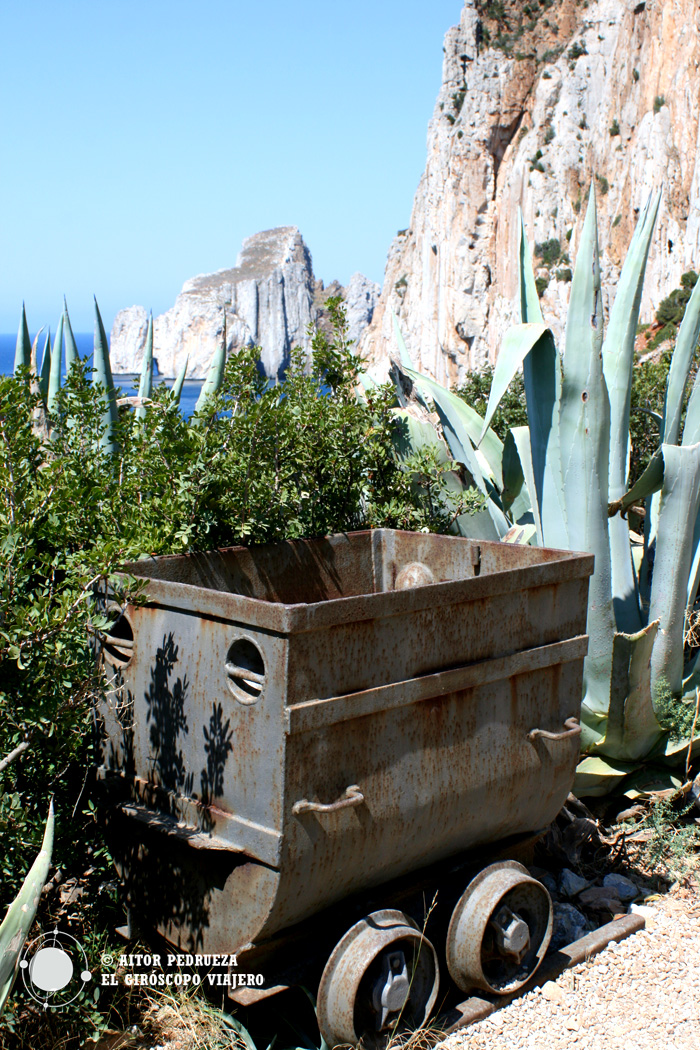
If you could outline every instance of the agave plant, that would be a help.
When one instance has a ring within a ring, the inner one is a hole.
[[[0,927],[0,1015],[12,989],[19,964],[21,952],[34,919],[42,890],[49,870],[53,845],[54,825],[53,804],[51,803],[41,849],[25,880],[19,893],[9,908]]]
[[[665,726],[669,707],[695,701],[696,680],[700,681],[700,662],[684,666],[684,623],[696,600],[700,570],[700,379],[695,382],[681,433],[681,418],[685,388],[700,330],[700,281],[695,286],[680,329],[668,378],[659,449],[639,482],[628,492],[629,424],[635,336],[647,258],[660,198],[650,198],[639,219],[623,268],[604,336],[595,197],[592,187],[571,287],[563,354],[558,353],[551,330],[543,322],[523,223],[520,217],[519,277],[521,322],[507,331],[495,368],[484,421],[454,394],[405,365],[403,370],[433,398],[449,448],[488,496],[488,521],[479,525],[501,539],[515,523],[531,527],[531,543],[595,553],[595,571],[590,584],[588,613],[589,651],[585,662],[582,713],[582,751],[576,786],[581,794],[602,794],[625,781],[624,790],[642,782],[631,776],[651,758],[666,763],[688,753],[691,740],[675,738]],[[488,426],[507,387],[520,366],[523,370],[529,426],[512,429],[502,445]],[[644,498],[647,502],[644,541],[635,547],[624,512]]]

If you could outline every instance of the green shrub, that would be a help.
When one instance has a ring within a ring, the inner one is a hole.
[[[541,297],[548,286],[549,282],[549,278],[547,277],[541,276],[536,279],[535,283],[538,296]]]
[[[545,144],[549,143],[554,139],[555,135],[555,129],[550,123],[546,128],[544,136],[544,140]]]
[[[491,427],[504,442],[510,428],[517,426],[527,426],[528,422],[525,401],[524,384],[522,374],[517,374],[507,391],[493,417]],[[493,367],[487,366],[482,370],[470,373],[464,382],[453,391],[481,415],[485,417],[493,375]]]
[[[634,68],[632,72],[632,76],[635,83],[639,81],[639,73],[638,69]]]
[[[665,104],[665,98],[662,94],[654,98],[653,110],[656,115]]]
[[[596,175],[601,195],[606,195],[609,190],[609,183],[606,177],[600,175]]]
[[[552,238],[544,242],[539,242],[535,244],[535,255],[540,257],[544,266],[549,267],[553,266],[560,258],[561,254],[561,246],[558,238]]]
[[[585,44],[576,41],[569,49],[567,56],[570,62],[575,62],[580,57],[588,54]]]
[[[617,118],[615,118],[612,123],[609,129],[609,133],[611,137],[620,136],[620,127]]]

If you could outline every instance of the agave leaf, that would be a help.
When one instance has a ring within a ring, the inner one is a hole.
[[[650,670],[651,657],[660,622],[654,621],[633,635],[618,633],[614,635],[610,699],[606,736],[596,750],[617,760],[636,760],[647,756],[664,736],[663,731],[657,720],[652,700]]]
[[[681,780],[667,771],[660,769],[643,768],[635,771],[623,785],[624,795],[632,800],[640,798],[650,798],[662,791],[677,791],[682,785]]]
[[[105,390],[106,404],[103,418],[104,432],[101,443],[104,450],[110,453],[114,451],[116,447],[114,440],[114,429],[118,420],[118,410],[116,402],[116,397],[110,363],[108,342],[96,298],[95,300],[95,318],[94,341],[93,370],[93,383],[100,383]]]
[[[79,361],[79,355],[70,320],[66,301],[64,296],[64,309],[65,339],[65,351],[66,373],[68,373],[75,362]]]
[[[227,344],[227,337],[226,314],[224,310],[222,339],[220,344],[214,353],[205,382],[202,387],[199,397],[195,406],[195,415],[205,411],[207,402],[216,395],[222,384],[226,360]]]
[[[683,397],[691,364],[700,333],[700,279],[696,283],[687,306],[678,334],[667,379],[664,409],[663,443],[677,445],[683,404]],[[688,441],[684,437],[683,444],[694,444],[699,439],[692,437],[700,428],[700,393],[694,399],[691,393],[685,427],[688,431]]]
[[[560,414],[560,436],[569,549],[589,552],[595,554],[595,572],[590,581],[588,607],[589,651],[584,664],[584,701],[590,711],[601,714],[608,710],[614,627],[608,523],[608,471],[610,428],[610,411],[601,358],[603,320],[594,190],[592,186],[572,283],[567,322]]]
[[[509,432],[515,446],[526,486],[530,494],[535,491],[535,483],[531,452],[531,445],[529,427],[523,426],[512,428]],[[535,499],[531,504],[538,546],[544,546],[542,531],[542,525],[539,506]]]
[[[599,797],[610,793],[613,789],[617,790],[627,776],[635,770],[636,764],[620,762],[598,756],[587,756],[577,766],[573,788],[576,797]]]
[[[172,395],[176,404],[179,404],[183,386],[185,381],[189,358],[189,354],[187,354],[185,360],[171,389]]]
[[[551,546],[566,549],[569,545],[567,532],[560,445],[558,408],[561,396],[561,362],[552,337],[538,341],[523,361],[523,375],[530,432],[531,452],[536,489],[532,491],[532,499],[538,502],[546,543]],[[523,323],[543,323],[532,264],[532,260],[522,217],[520,212],[520,241],[519,260],[521,319]]]
[[[502,460],[503,480],[503,486],[501,496],[503,508],[517,524],[525,514],[533,515],[532,519],[534,524],[534,517],[530,494],[525,478],[516,443],[511,431],[509,429],[504,443]]]
[[[44,345],[41,368],[39,374],[39,386],[42,398],[46,405],[48,397],[51,368],[51,346],[50,329],[48,329]]]
[[[405,371],[414,369],[414,365],[406,346],[403,336],[401,332],[397,316],[392,309],[391,313],[392,317],[393,327],[399,350],[400,359],[402,368]],[[430,411],[424,392],[419,386],[415,386],[414,391],[414,395],[418,401],[426,411]]]
[[[461,410],[468,407],[462,400],[435,381],[418,373],[411,369],[407,369],[407,374],[421,382],[434,400],[445,438],[454,458],[465,466],[474,484],[488,499],[486,510],[492,522],[496,534],[492,537],[499,540],[508,530],[511,524],[496,501],[497,495],[477,455],[466,428],[467,414]],[[478,516],[470,516],[470,529],[473,518]],[[482,534],[479,538],[492,538]],[[470,532],[475,538],[477,533]]]
[[[47,406],[50,413],[54,410],[58,393],[60,388],[63,341],[63,315],[61,315],[58,322],[56,335],[52,352],[48,388],[48,395]]]
[[[700,513],[695,522],[692,544],[693,556],[689,572],[688,581],[686,603],[688,610],[691,610],[695,602],[700,582]]]
[[[481,434],[485,433],[501,400],[514,376],[532,349],[548,332],[551,338],[551,331],[542,323],[529,323],[511,326],[506,332],[494,369],[486,412],[483,420]]]
[[[651,458],[644,471],[633,487],[619,499],[609,503],[608,512],[610,516],[620,513],[625,514],[633,504],[659,491],[662,487],[664,474],[664,457],[661,449],[657,449]]]
[[[660,191],[653,202],[650,196],[637,223],[622,269],[602,348],[604,375],[610,401],[610,500],[618,499],[626,492],[630,406],[636,332],[648,253],[661,197]]]
[[[649,612],[649,620],[660,620],[660,630],[652,656],[651,669],[652,695],[665,679],[672,693],[680,693],[683,677],[683,640],[688,581],[691,567],[693,531],[700,506],[700,444],[689,446],[664,445],[662,449],[664,460],[664,477],[661,493]]]
[[[414,382],[422,384],[433,399],[439,412],[446,418],[445,436],[453,456],[465,464],[473,474],[472,466],[463,455],[466,444],[469,449],[476,465],[480,462],[475,447],[481,433],[483,421],[481,416],[458,396],[435,381],[409,367],[404,370]],[[484,478],[492,474],[499,489],[503,486],[502,466],[503,444],[498,436],[492,431],[488,431],[481,447],[484,457],[488,465],[488,472],[480,468],[478,472]]]
[[[22,885],[18,895],[10,906],[0,928],[0,1014],[12,989],[20,959],[21,950],[34,920],[40,897],[50,866],[53,846],[54,824],[53,803],[51,803],[41,849]]]
[[[661,196],[659,191],[653,204],[650,196],[637,224],[623,267],[602,350],[604,375],[610,401],[610,435],[609,500],[620,499],[626,490],[629,458],[629,425],[635,337],[648,254]],[[628,527],[623,518],[616,516],[609,520],[613,601],[617,627],[628,634],[638,631],[642,625],[636,576],[632,560]]]
[[[29,369],[31,366],[31,345],[26,316],[25,305],[23,301],[22,310],[17,337],[14,364],[14,372],[21,366]]]
[[[430,422],[417,419],[409,409],[398,409],[393,412],[395,417],[402,425],[395,430],[394,443],[399,460],[403,461],[425,447],[433,447],[437,452],[439,464],[443,465],[451,461],[446,445],[438,436],[434,426]],[[475,514],[460,515],[455,522],[454,531],[464,536],[489,540],[499,540],[502,534],[497,531],[487,507]],[[453,471],[447,471],[444,476],[445,484],[448,491],[445,495],[448,503],[448,508],[451,512],[466,488],[473,484],[473,477],[466,470],[466,483]],[[455,496],[455,502],[450,501],[450,492]]]
[[[519,269],[521,320],[523,324],[531,323],[542,324],[543,320],[532,264],[532,259],[527,240],[522,211],[519,206],[518,210],[519,226]]]
[[[152,395],[153,373],[153,317],[151,312],[149,319],[140,380],[138,395],[140,402],[135,411],[135,418],[138,420],[144,419],[146,414],[146,405],[143,403],[144,399],[149,399]]]

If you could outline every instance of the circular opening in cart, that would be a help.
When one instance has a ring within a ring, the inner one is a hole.
[[[235,699],[240,703],[246,705],[254,704],[261,696],[265,679],[265,668],[263,658],[260,652],[253,642],[246,638],[241,638],[232,644],[229,649],[225,666],[230,690]]]
[[[118,617],[114,623],[99,634],[99,638],[104,656],[113,664],[122,667],[128,664],[133,654],[134,636],[131,624],[122,610],[118,608],[107,610],[111,613],[118,612]]]

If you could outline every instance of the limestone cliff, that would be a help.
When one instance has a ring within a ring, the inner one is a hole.
[[[228,354],[245,345],[259,345],[262,349],[262,363],[268,377],[280,376],[288,363],[291,347],[308,345],[308,325],[322,320],[324,299],[336,288],[335,284],[328,289],[314,277],[310,253],[296,227],[282,227],[256,234],[245,240],[235,267],[195,277],[185,283],[172,308],[154,320],[154,355],[160,374],[176,375],[189,354],[188,375],[192,379],[205,376],[213,353],[222,338],[224,312],[226,316]],[[112,330],[111,345],[112,370],[117,373],[139,371],[147,329],[147,315],[144,307],[132,307],[117,313]],[[380,289],[360,274],[354,274],[345,290],[338,285],[336,291],[345,292],[351,338],[357,339],[371,318]]]
[[[700,107],[700,6],[696,0],[542,0],[465,1],[460,22],[445,36],[442,86],[429,127],[427,164],[416,194],[409,228],[398,233],[389,251],[382,296],[359,347],[378,372],[394,349],[390,309],[397,314],[409,348],[419,367],[443,382],[457,382],[470,370],[495,359],[505,327],[520,319],[516,308],[518,205],[522,208],[531,246],[537,245],[545,319],[557,329],[564,317],[588,187],[593,179],[597,194],[605,306],[609,307],[638,212],[651,189],[663,185],[664,192],[647,271],[641,315],[650,321],[655,305],[677,285],[683,271],[700,268],[700,160],[698,154]]]

